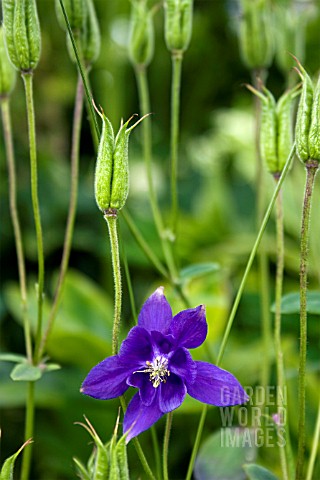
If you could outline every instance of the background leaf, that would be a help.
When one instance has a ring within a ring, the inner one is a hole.
[[[202,446],[197,457],[194,470],[194,475],[196,480],[245,480],[245,474],[242,468],[242,464],[252,461],[256,458],[256,449],[254,437],[254,429],[228,428],[222,428],[207,439]]]

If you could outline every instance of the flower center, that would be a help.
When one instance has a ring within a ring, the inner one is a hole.
[[[146,369],[135,372],[133,373],[149,373],[149,379],[152,383],[154,388],[157,388],[161,382],[166,383],[167,377],[170,376],[170,372],[167,367],[168,367],[168,359],[159,355],[151,362],[146,360]]]

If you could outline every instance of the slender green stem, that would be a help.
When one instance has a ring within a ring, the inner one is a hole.
[[[149,465],[148,464],[146,458],[144,454],[141,446],[137,438],[136,437],[133,439],[134,445],[135,447],[141,463],[144,470],[148,477],[149,478],[152,480],[156,480]]]
[[[121,212],[122,216],[127,224],[128,227],[136,241],[149,260],[154,266],[158,271],[159,273],[169,280],[169,274],[158,259],[141,234],[135,224],[132,218],[128,213],[127,209],[123,209]]]
[[[163,251],[170,274],[174,281],[176,280],[177,274],[175,263],[169,238],[165,230],[156,195],[154,188],[152,176],[152,144],[151,121],[151,117],[146,117],[143,123],[143,143],[144,157],[146,168],[150,202],[152,211],[156,227],[162,246]],[[143,65],[137,65],[135,69],[139,95],[141,116],[150,113],[150,108],[149,91],[146,71],[146,67]]]
[[[192,476],[194,464],[196,459],[196,457],[200,444],[203,429],[205,421],[208,408],[208,407],[205,403],[202,408],[202,412],[200,418],[197,431],[196,438],[194,443],[192,452],[188,468],[187,474],[185,480],[190,480]]]
[[[34,425],[34,414],[35,410],[34,397],[34,382],[28,382],[28,388],[26,405],[25,428],[25,441],[33,437]],[[23,450],[22,462],[20,480],[28,480],[29,476],[32,454],[32,445],[29,445],[29,447]]]
[[[131,310],[134,319],[134,323],[137,324],[137,313],[134,296],[131,278],[128,263],[127,258],[123,244],[121,244],[121,255],[122,261],[124,268],[125,274],[128,290],[130,302]]]
[[[137,437],[134,437],[133,440],[134,445],[139,458],[141,462],[143,468],[145,472],[150,480],[156,480],[148,463],[144,454],[141,446],[139,441]],[[120,396],[120,402],[123,412],[124,414],[125,412],[127,407],[126,402],[124,396]]]
[[[153,446],[155,459],[156,465],[157,476],[157,480],[161,480],[162,478],[161,465],[161,458],[159,444],[156,430],[155,426],[151,426],[151,433]]]
[[[162,237],[163,225],[162,219],[157,200],[154,188],[152,176],[152,143],[151,120],[150,116],[145,118],[142,126],[143,130],[143,151],[147,175],[149,194],[150,202],[155,223],[160,238]],[[138,89],[140,105],[140,112],[142,116],[150,113],[150,104],[148,83],[146,69],[145,65],[136,65],[135,71]]]
[[[315,177],[320,164],[315,160],[309,160],[306,164],[306,170],[307,172],[303,206],[301,232],[300,255],[300,349],[299,372],[299,427],[298,448],[296,472],[296,480],[303,480],[304,476],[303,469],[304,465],[305,443],[305,406],[306,400],[305,396],[306,380],[307,337],[307,278],[308,256],[308,247],[310,224],[311,203]]]
[[[320,400],[319,398],[318,411],[316,423],[313,439],[310,458],[309,460],[307,472],[306,480],[312,480],[313,476],[313,472],[318,449],[319,445],[320,431]]]
[[[35,118],[33,95],[33,76],[32,72],[23,72],[22,77],[24,82],[26,98],[27,113],[29,137],[30,160],[31,176],[31,193],[34,218],[36,233],[38,264],[37,304],[37,325],[35,351],[33,360],[36,365],[39,360],[39,350],[42,332],[42,313],[43,301],[44,279],[44,262],[43,241],[40,211],[38,196],[38,184],[37,161],[36,139]]]
[[[274,339],[276,354],[277,378],[277,409],[280,416],[281,416],[284,408],[284,403],[285,379],[283,356],[281,341],[281,304],[283,284],[284,260],[284,234],[283,217],[282,194],[280,190],[276,203],[276,234],[277,256],[276,281],[275,286],[275,314]],[[284,443],[279,441],[280,460],[283,480],[289,480],[288,468]],[[286,438],[288,434],[288,431],[286,427]],[[276,182],[279,176],[275,176]]]
[[[173,412],[169,412],[167,415],[166,421],[166,425],[164,437],[163,452],[163,479],[165,480],[169,480],[168,471],[168,458],[169,444],[171,428],[172,426]]]
[[[178,190],[177,185],[178,163],[179,128],[180,102],[181,73],[182,67],[183,51],[172,51],[172,74],[171,97],[171,198],[172,220],[172,231],[175,236],[176,232],[178,214]]]
[[[27,293],[26,280],[25,261],[22,237],[20,223],[17,206],[16,183],[16,175],[14,151],[13,145],[11,119],[10,112],[9,99],[7,96],[0,99],[4,136],[8,169],[9,183],[9,196],[10,210],[13,227],[14,236],[17,256],[20,290],[22,306],[24,333],[27,357],[30,363],[32,362],[32,347],[30,321],[28,316]]]
[[[289,169],[295,153],[295,143],[292,148],[281,175],[274,191],[263,220],[247,263],[245,271],[234,301],[225,330],[218,354],[216,364],[220,365],[223,356],[236,313],[244,290],[245,285],[257,251],[277,197]],[[191,457],[190,459],[188,471],[189,475],[186,480],[190,479],[200,442],[203,426],[205,419],[207,410],[207,406],[205,404],[202,409],[202,413],[199,422],[197,434]]]
[[[83,105],[83,99],[84,93],[82,80],[79,74],[77,85],[74,111],[71,153],[71,171],[69,208],[65,234],[62,258],[60,268],[58,281],[51,310],[46,328],[41,343],[39,353],[39,359],[43,355],[47,341],[52,329],[62,298],[66,275],[68,267],[71,249],[77,207],[79,168],[79,159],[80,141]]]
[[[236,296],[227,324],[217,358],[217,366],[221,362],[232,326],[243,292],[245,285],[257,251],[261,241],[277,197],[288,171],[295,152],[295,144],[292,148],[290,153],[275,189],[263,219],[252,250],[249,257],[245,271]]]
[[[62,0],[59,0],[60,4],[65,20],[68,32],[74,51],[76,59],[80,74],[82,78],[87,100],[87,105],[90,116],[90,123],[93,140],[96,148],[98,144],[98,140],[100,136],[100,131],[94,109],[92,103],[92,95],[90,91],[87,71],[84,65],[80,49],[77,46],[77,42],[73,34],[68,18],[64,5]]]
[[[114,280],[115,295],[114,312],[113,334],[112,337],[112,353],[114,356],[118,352],[121,315],[122,291],[121,277],[118,236],[117,227],[117,216],[109,216],[105,215],[104,217],[108,225],[111,248],[112,263]]]
[[[270,295],[269,262],[267,254],[265,250],[261,248],[257,256],[260,293],[260,308],[262,323],[262,334],[264,355],[263,356],[261,375],[261,384],[265,389],[269,383],[271,367],[271,357],[270,352],[272,343],[271,326],[270,301]],[[265,206],[264,167],[260,152],[261,107],[261,100],[256,96],[254,96],[255,118],[255,146],[256,168],[255,182],[257,191],[257,207],[256,216],[258,229],[263,217]],[[252,74],[253,83],[257,90],[261,90],[261,85],[262,79],[265,79],[267,72],[263,69],[257,69]]]

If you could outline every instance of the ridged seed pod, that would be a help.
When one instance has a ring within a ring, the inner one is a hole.
[[[131,9],[130,30],[128,49],[129,49],[129,58],[134,65],[147,65],[151,62],[154,52],[154,32],[152,16],[152,12],[147,7],[147,0],[133,0]]]
[[[72,30],[75,31],[83,29],[86,20],[87,12],[87,6],[85,0],[64,0],[63,2],[68,18],[70,25]],[[67,31],[67,27],[61,6],[59,0],[55,1],[57,19],[61,28],[65,31]]]
[[[188,47],[191,39],[192,33],[193,9],[193,0],[165,0],[165,39],[167,47],[170,51],[185,51]]]
[[[241,0],[242,12],[242,16],[240,26],[240,50],[244,64],[250,69],[256,69],[267,68],[271,63],[274,52],[272,25],[272,21],[269,0]]]
[[[301,93],[300,85],[297,86],[286,92],[279,98],[276,109],[277,113],[277,132],[278,130],[277,138],[278,171],[282,172],[293,144],[293,107],[294,103],[293,100]]]
[[[300,87],[299,85],[284,93],[277,103],[272,94],[267,88],[263,87],[261,92],[248,84],[248,89],[261,99],[261,115],[260,138],[260,151],[261,157],[267,166],[269,172],[273,174],[278,174],[282,172],[293,144],[293,134],[292,136],[293,125],[292,110],[293,100],[300,92]]]
[[[16,79],[16,71],[13,67],[9,60],[7,52],[5,47],[4,40],[4,35],[3,28],[4,27],[0,26],[0,98],[8,96],[14,88]]]
[[[306,162],[310,158],[309,139],[309,135],[313,105],[314,93],[314,89],[313,84],[309,76],[299,62],[299,72],[303,81],[302,91],[299,104],[297,115],[296,127],[295,131],[296,143],[296,150],[299,157],[302,162]]]
[[[99,25],[95,9],[93,0],[86,0],[87,6],[87,12],[88,12],[82,36],[81,35],[82,40],[83,56],[86,64],[92,64],[98,57],[100,53],[101,43],[101,38]]]
[[[312,109],[311,114],[311,121],[308,139],[309,143],[309,148],[310,158],[320,161],[320,75],[317,83],[314,93]]]
[[[96,202],[100,210],[106,215],[117,216],[117,211],[124,207],[128,195],[129,185],[128,145],[130,133],[144,117],[139,120],[131,127],[127,128],[132,117],[125,123],[121,125],[116,137],[114,137],[114,132],[111,123],[103,112],[98,112],[102,119],[102,132],[99,145],[97,159],[95,174],[95,196]]]
[[[5,34],[5,39],[10,60],[15,67],[21,71],[28,72],[34,69],[37,65],[40,57],[41,47],[41,39],[40,28],[36,4],[35,0],[2,0],[3,8],[3,22]]]

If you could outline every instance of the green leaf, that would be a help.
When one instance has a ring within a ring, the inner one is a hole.
[[[300,314],[300,296],[299,292],[293,292],[288,294],[287,294],[282,297],[281,306],[281,314]],[[320,291],[308,291],[307,294],[307,311],[309,314],[320,315]],[[275,310],[275,304],[272,304],[271,310],[274,314]]]
[[[256,464],[245,464],[247,465],[243,465],[243,468],[246,473],[248,480],[278,480],[278,478],[271,472],[265,468]]]
[[[98,285],[81,273],[70,270],[66,276],[63,300],[59,309],[47,346],[49,356],[64,364],[69,363],[83,367],[87,370],[107,356],[111,354],[111,344],[113,320],[113,300]],[[6,286],[4,296],[7,307],[18,322],[22,325],[23,321],[20,306],[20,296],[19,285],[10,283]],[[37,318],[37,302],[33,285],[28,288],[28,298],[29,316],[31,320]],[[47,296],[44,301],[44,317],[49,318],[51,306]],[[36,331],[36,323],[32,322],[32,330]],[[90,355],[84,355],[83,351],[90,352]]]
[[[22,363],[27,361],[27,359],[25,356],[11,353],[3,353],[5,354],[0,354],[0,361],[4,361],[16,363]]]
[[[17,452],[5,460],[5,461],[2,466],[0,474],[0,480],[13,480],[13,476],[14,464],[17,457],[24,447],[31,443],[33,441],[30,439],[24,443]]]
[[[43,369],[38,366],[31,365],[29,364],[24,363],[22,364],[17,364],[13,369],[10,375],[11,379],[15,381],[35,381],[40,379],[43,373]]]
[[[180,279],[184,282],[186,282],[205,275],[218,271],[220,268],[219,264],[210,262],[212,263],[203,263],[193,264],[186,267],[180,271]]]
[[[255,436],[253,428],[221,428],[220,430],[209,437],[204,443],[200,450],[195,463],[194,474],[196,480],[245,480],[245,476],[242,465],[254,460],[256,456]]]

